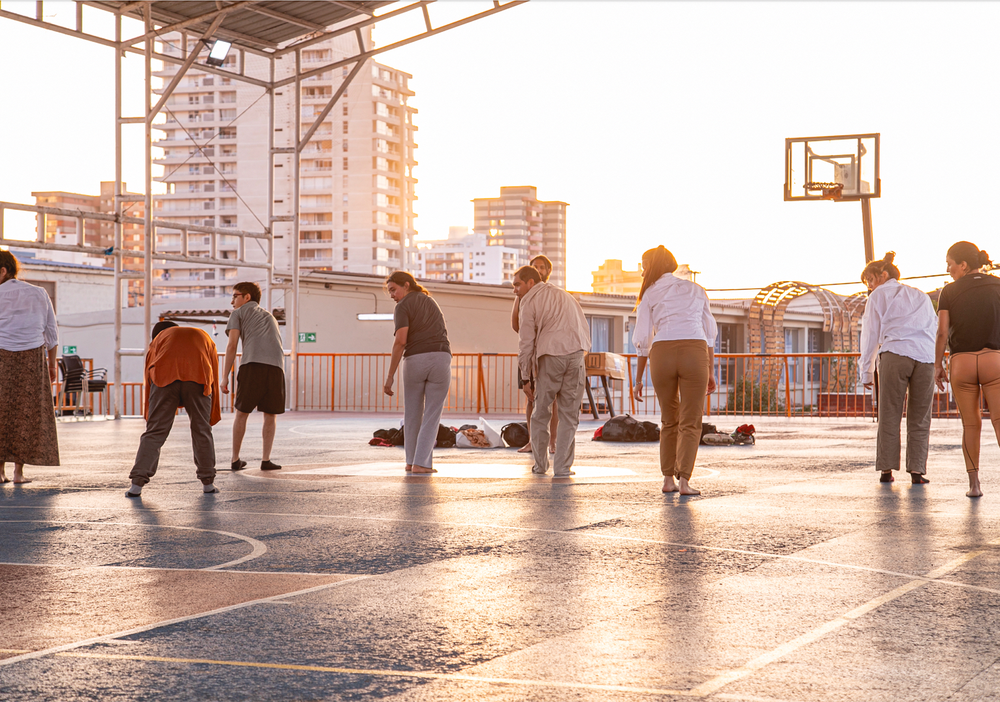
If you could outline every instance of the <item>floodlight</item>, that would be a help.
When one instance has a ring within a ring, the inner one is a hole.
[[[211,45],[210,51],[206,63],[212,66],[222,66],[232,46],[232,43],[217,38]]]
[[[391,321],[394,319],[394,315],[390,313],[386,314],[379,314],[381,313],[371,314],[359,313],[356,318],[360,321]]]

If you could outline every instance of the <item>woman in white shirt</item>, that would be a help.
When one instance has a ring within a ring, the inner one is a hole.
[[[643,280],[638,299],[638,317],[632,340],[638,352],[637,382],[634,387],[635,398],[642,400],[642,380],[648,357],[654,390],[661,407],[660,466],[664,478],[662,493],[679,492],[683,495],[697,495],[701,492],[689,486],[701,437],[702,419],[706,395],[714,391],[716,386],[712,371],[717,325],[710,312],[707,294],[698,284],[670,275],[678,268],[674,256],[662,246],[644,252],[642,259]]]
[[[918,289],[899,283],[900,271],[894,264],[894,252],[888,252],[882,260],[869,263],[860,275],[870,292],[862,320],[861,351],[859,361],[860,380],[866,388],[872,388],[877,358],[878,370],[878,421],[875,469],[880,472],[880,482],[894,481],[892,472],[900,469],[900,427],[905,399],[907,425],[906,468],[914,485],[930,482],[925,478],[934,387],[935,338],[937,330],[937,317],[929,296]]]
[[[41,288],[18,280],[19,263],[10,251],[0,251],[0,483],[10,482],[4,472],[5,462],[14,462],[13,483],[18,484],[30,482],[23,474],[23,464],[42,465],[59,465],[59,458],[51,383],[57,379],[56,352],[58,337],[54,312],[47,293]]]

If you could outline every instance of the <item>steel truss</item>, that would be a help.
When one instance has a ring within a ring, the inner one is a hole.
[[[397,7],[401,3],[328,0],[289,3],[261,0],[202,2],[166,2],[158,0],[76,2],[75,29],[45,21],[42,0],[38,0],[33,17],[0,9],[0,17],[99,44],[114,49],[115,105],[115,211],[113,215],[0,201],[0,245],[107,255],[102,247],[85,245],[85,220],[113,221],[115,305],[114,416],[120,418],[123,405],[122,356],[145,356],[146,348],[122,348],[122,285],[130,280],[143,280],[144,339],[149,340],[152,324],[153,260],[267,270],[266,303],[270,309],[274,288],[291,293],[291,312],[286,314],[291,352],[291,409],[298,409],[297,370],[300,279],[299,251],[300,155],[365,63],[373,57],[525,3],[527,0],[494,1],[490,8],[435,28],[429,9],[434,0],[422,0]],[[171,95],[191,67],[262,88],[269,97],[267,223],[259,232],[195,225],[153,217],[153,130]],[[353,66],[307,132],[301,133],[302,80],[343,66]],[[127,124],[145,125],[145,167],[144,194],[138,196],[122,191],[122,127]],[[144,56],[145,113],[139,117],[122,115],[122,62],[128,54]],[[366,46],[363,32],[374,25],[409,13],[421,13],[424,30],[381,48]],[[356,54],[303,72],[301,50],[325,40],[354,34]],[[274,146],[275,92],[288,85],[294,85],[294,146],[279,148]],[[274,215],[274,177],[275,155],[290,154],[293,168],[293,214]],[[413,250],[412,214],[406,204],[411,181],[405,172],[409,133],[405,112],[401,120],[403,217],[401,222],[400,261],[406,264],[406,250]],[[6,209],[35,212],[38,222],[35,242],[4,238],[2,212]],[[77,219],[77,243],[73,245],[45,243],[45,217],[49,215],[69,216]],[[292,223],[292,271],[275,273],[273,225],[278,222]],[[238,71],[204,63],[208,40],[228,40],[239,54]],[[84,5],[114,14],[114,38],[89,33],[84,30]],[[181,254],[156,251],[157,228],[181,231]],[[143,251],[122,248],[124,223],[144,224]],[[244,57],[247,53],[269,60],[269,80],[246,75]],[[153,60],[180,66],[177,72],[163,88],[153,88]],[[210,236],[210,257],[189,255],[187,238],[191,232]],[[155,44],[164,34],[181,34],[180,57],[156,50]],[[237,259],[218,259],[219,236],[239,237]],[[266,261],[252,261],[247,258],[246,240],[266,241]],[[124,18],[143,22],[144,34],[122,39]],[[287,57],[294,62],[292,75],[276,80],[276,63]],[[143,274],[124,269],[124,258],[143,258]],[[143,219],[125,214],[130,202],[144,201]],[[195,43],[196,50],[188,52],[188,36],[202,40]]]

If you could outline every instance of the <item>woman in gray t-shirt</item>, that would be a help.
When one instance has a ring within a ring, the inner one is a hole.
[[[439,307],[426,290],[408,273],[399,270],[387,278],[386,290],[396,303],[394,318],[395,328],[390,365],[384,387],[385,395],[393,396],[394,377],[401,360],[405,360],[403,378],[404,400],[404,444],[407,472],[422,474],[437,472],[432,468],[432,450],[436,442],[440,418],[450,385],[451,377],[451,351],[444,317]]]

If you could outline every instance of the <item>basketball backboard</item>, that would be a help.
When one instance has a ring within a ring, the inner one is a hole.
[[[832,199],[845,201],[866,199],[880,196],[879,159],[879,133],[854,135],[786,138],[785,153],[786,174],[783,198],[787,201]]]

